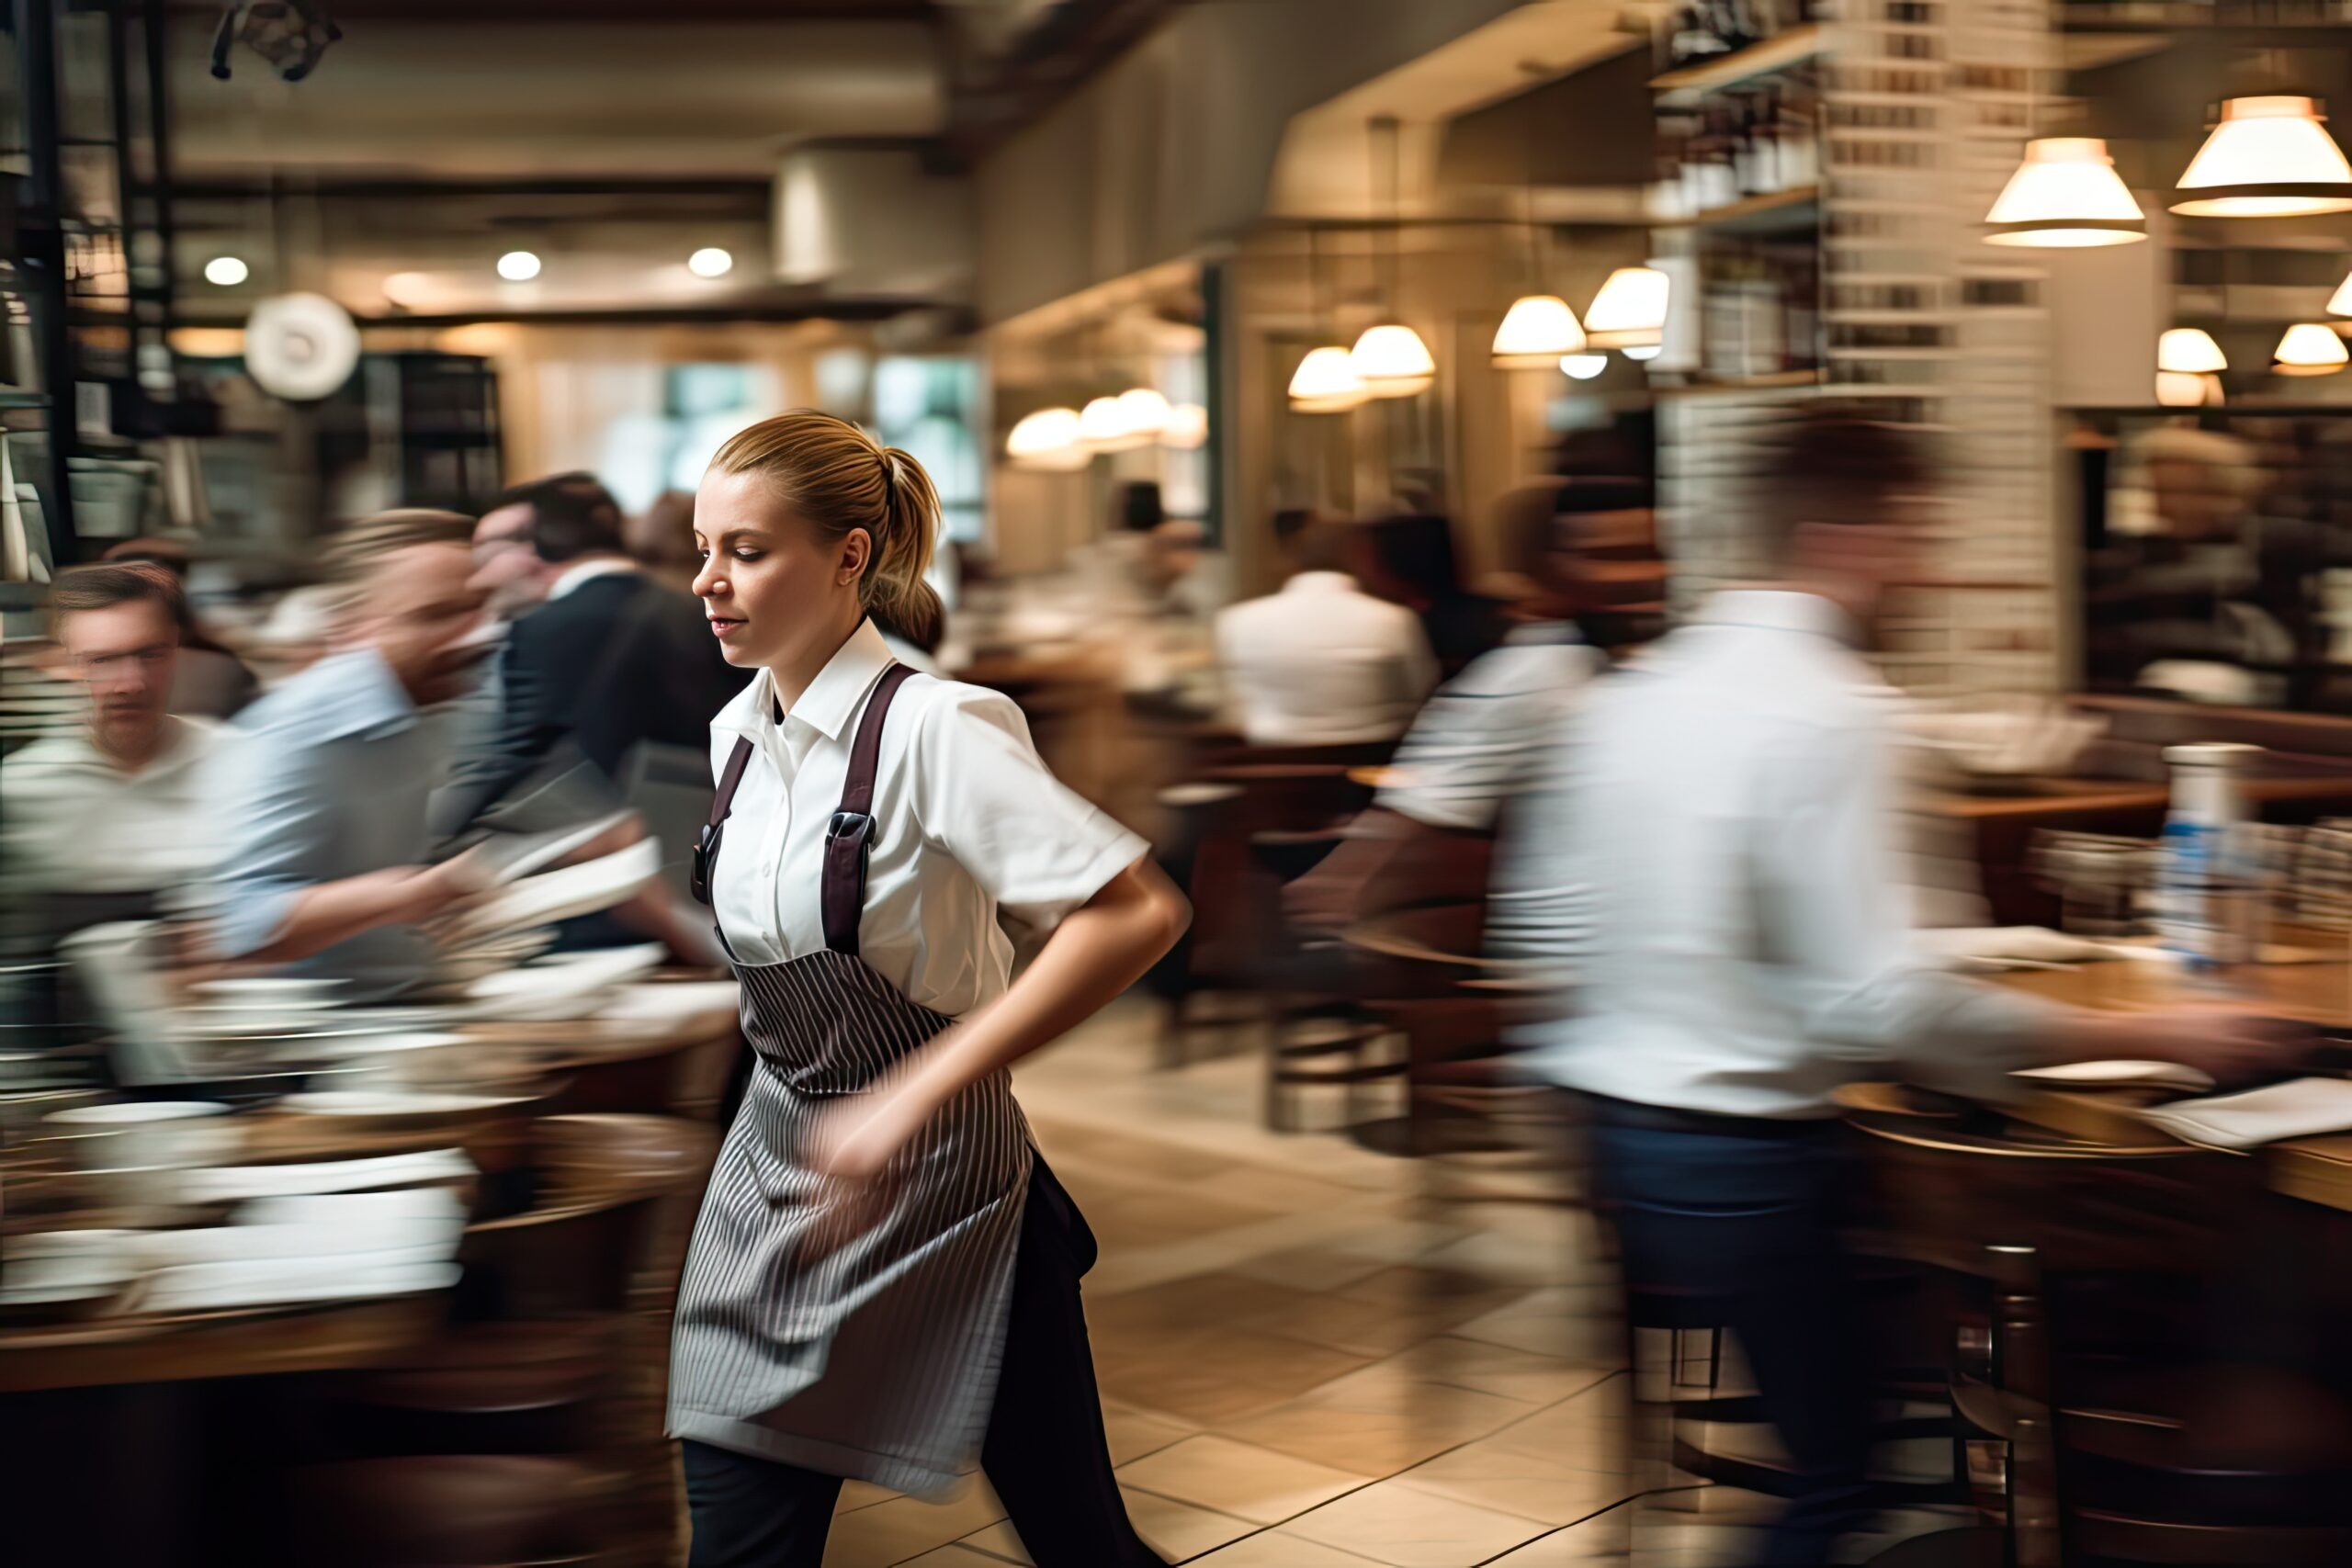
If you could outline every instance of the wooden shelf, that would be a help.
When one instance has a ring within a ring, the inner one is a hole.
[[[1669,73],[1653,79],[1650,85],[1660,94],[1698,95],[1722,90],[1810,62],[1823,55],[1826,44],[1822,28],[1817,24],[1807,24],[1781,30],[1770,38],[1719,59]]]
[[[1730,204],[1667,221],[1653,227],[1695,229],[1738,234],[1792,233],[1817,230],[1820,220],[1820,186],[1806,186],[1752,197]]]

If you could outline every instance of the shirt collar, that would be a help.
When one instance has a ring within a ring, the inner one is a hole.
[[[638,570],[637,562],[625,558],[598,557],[572,563],[554,578],[546,595],[546,602],[551,603],[560,599],[588,581],[598,577]]]
[[[833,655],[785,716],[837,740],[855,706],[895,658],[881,634],[870,620],[864,621]],[[725,706],[713,722],[714,728],[746,738],[757,738],[776,703],[771,672],[763,667],[745,689]]]
[[[1503,640],[1507,645],[1516,647],[1581,646],[1585,640],[1580,631],[1573,622],[1563,620],[1544,620],[1526,623],[1508,631]]]
[[[1283,586],[1283,592],[1360,592],[1358,584],[1351,574],[1341,571],[1321,570],[1303,570],[1294,574]]]
[[[329,739],[357,735],[372,738],[413,726],[419,710],[379,651],[369,645],[334,654],[314,667],[323,700],[317,701],[316,713],[322,737]]]
[[[1846,647],[1853,641],[1854,624],[1846,611],[1824,596],[1798,590],[1723,590],[1709,599],[1694,618],[1696,624],[1796,633],[1825,637]]]

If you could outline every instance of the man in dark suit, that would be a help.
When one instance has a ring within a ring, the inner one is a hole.
[[[609,492],[589,474],[574,472],[522,484],[495,498],[490,513],[512,509],[528,512],[528,545],[548,574],[545,600],[513,621],[498,661],[499,711],[488,735],[465,765],[449,817],[463,824],[561,761],[568,747],[617,785],[626,758],[641,741],[705,749],[709,719],[740,687],[743,677],[726,664],[693,601],[645,576],[625,549],[623,513]]]

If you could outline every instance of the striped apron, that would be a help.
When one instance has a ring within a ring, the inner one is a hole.
[[[847,1217],[831,1209],[838,1189],[805,1167],[801,1156],[818,1116],[838,1096],[861,1093],[954,1020],[914,1003],[856,955],[881,723],[909,669],[895,665],[877,682],[856,733],[842,806],[829,827],[821,894],[827,947],[776,964],[737,964],[743,1032],[756,1057],[749,1086],[717,1160],[688,1250],[674,1314],[668,1427],[672,1436],[918,1495],[944,1491],[972,1466],[994,1399],[1033,1155],[1029,1131],[1002,1070],[970,1087],[936,1114],[877,1179],[880,1210]],[[752,743],[738,740],[695,857],[695,893],[707,900],[721,830]]]

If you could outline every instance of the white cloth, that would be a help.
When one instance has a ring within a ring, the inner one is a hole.
[[[1491,829],[1504,802],[1534,784],[1560,728],[1588,683],[1603,668],[1603,657],[1564,623],[1521,627],[1441,687],[1415,718],[1393,761],[1396,782],[1382,788],[1376,803],[1428,826],[1476,831]]]
[[[194,883],[213,868],[223,848],[227,816],[207,784],[208,771],[235,743],[229,730],[209,721],[170,715],[164,720],[169,739],[154,759],[136,773],[124,773],[80,730],[46,739],[15,752],[0,767],[0,861],[8,892],[146,893]]]
[[[1059,784],[1036,754],[1020,708],[1002,694],[917,674],[899,689],[882,731],[872,813],[876,822],[860,931],[860,957],[916,1004],[957,1017],[1003,993],[1013,948],[995,919],[1000,907],[1028,924],[1048,924],[1081,905],[1146,853],[1147,843]],[[720,772],[739,736],[752,738],[755,750],[734,799],[713,880],[715,912],[737,959],[749,965],[778,963],[824,948],[820,904],[822,851],[831,818],[838,808],[859,716],[892,654],[869,621],[839,649],[778,724],[771,675],[763,670],[713,721],[713,773]]]
[[[1410,611],[1363,592],[1349,574],[1309,570],[1294,575],[1279,592],[1226,608],[1216,620],[1216,652],[1245,736],[1254,745],[1351,744],[1392,739],[1403,734],[1441,673],[1419,619]]]
[[[636,572],[640,569],[634,560],[623,558],[598,557],[574,562],[558,574],[550,582],[545,600],[550,603],[560,599],[593,579],[609,575]]]
[[[1794,592],[1733,592],[1622,671],[1595,684],[1562,739],[1557,785],[1532,799],[1510,829],[1489,931],[1498,951],[1576,980],[1574,1012],[1527,1031],[1544,1077],[1583,1091],[1676,1109],[1752,1117],[1826,1116],[1837,1086],[1894,1062],[1908,1076],[1979,1089],[2037,1059],[2033,1043],[2064,1010],[1946,973],[1913,940],[1892,814],[1894,771],[1889,695],[1845,643],[1846,617],[1826,600]]]

